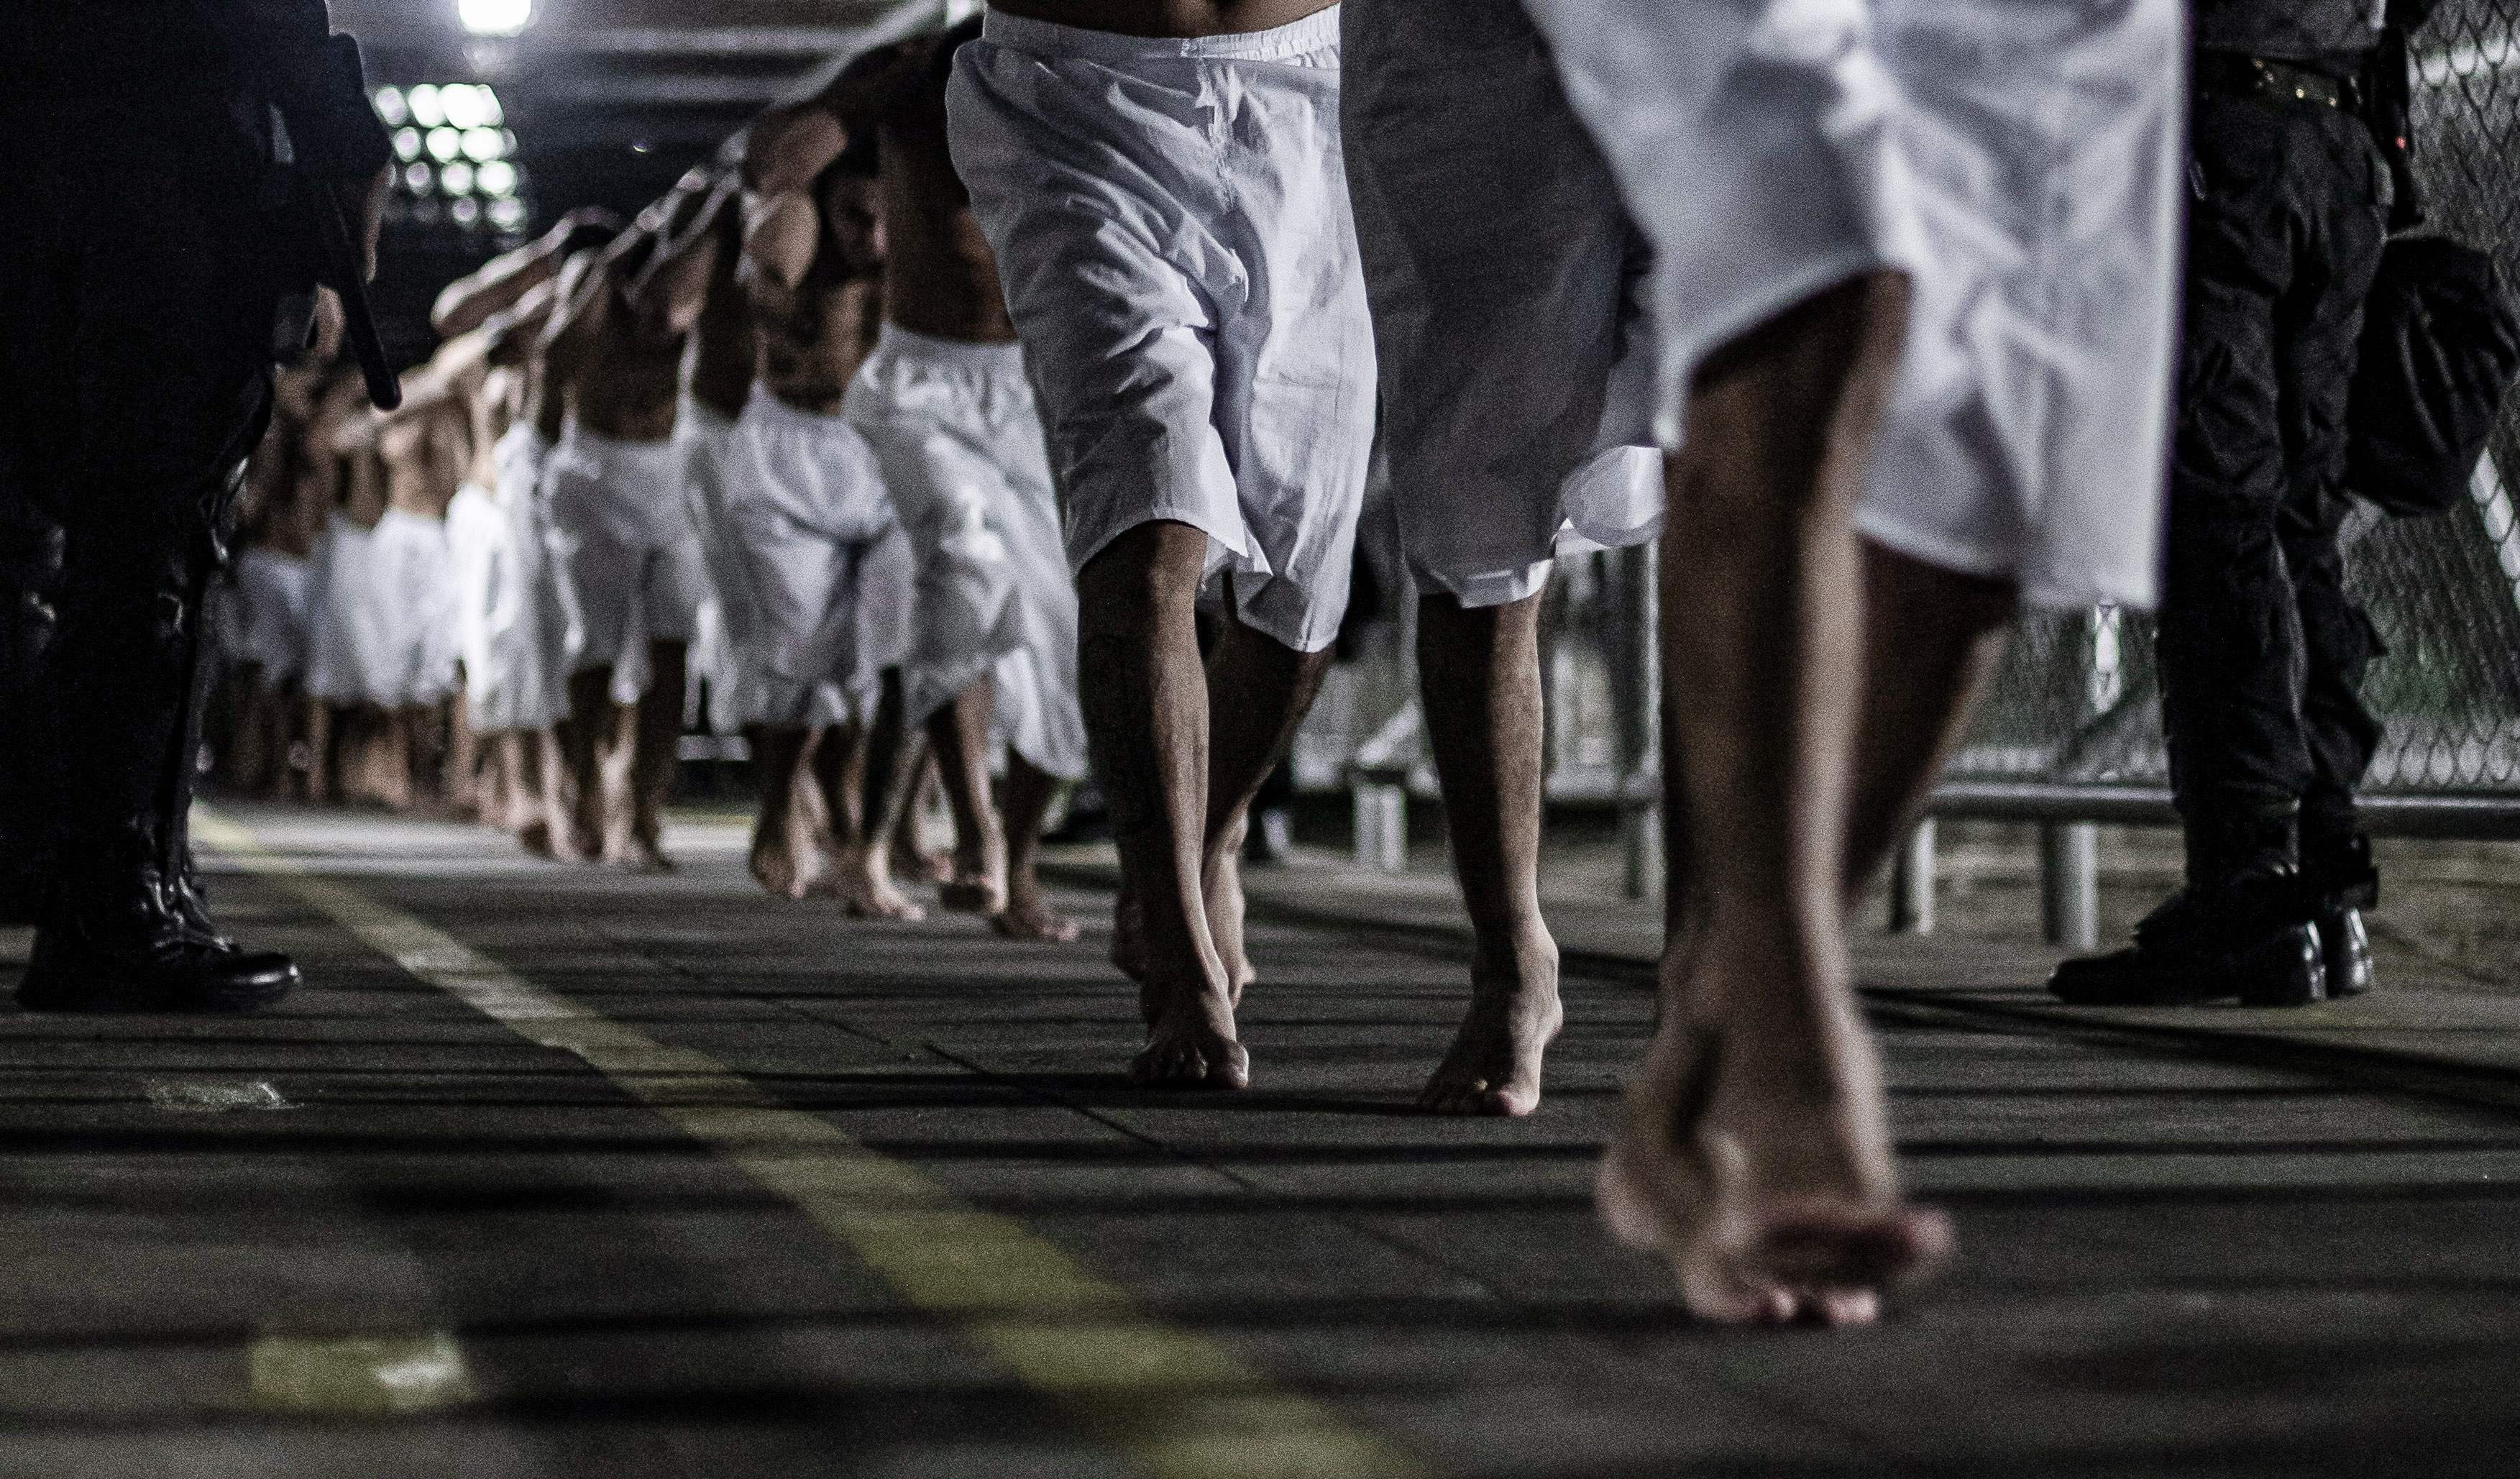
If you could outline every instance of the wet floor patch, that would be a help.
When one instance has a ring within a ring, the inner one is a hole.
[[[144,1086],[149,1102],[160,1108],[183,1113],[223,1113],[285,1109],[295,1106],[269,1082],[150,1080]]]
[[[338,1416],[396,1416],[438,1410],[473,1400],[479,1394],[459,1345],[443,1331],[338,1336],[262,1335],[249,1352],[249,1388],[253,1407],[270,1412]]]

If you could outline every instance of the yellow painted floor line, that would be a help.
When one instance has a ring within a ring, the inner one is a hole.
[[[793,1204],[920,1309],[950,1322],[1035,1390],[1056,1399],[1089,1430],[1163,1479],[1403,1479],[1427,1472],[1420,1462],[1309,1399],[1286,1392],[1214,1340],[1149,1318],[1120,1289],[1009,1217],[979,1209],[910,1165],[869,1149],[820,1116],[787,1107],[710,1055],[666,1045],[534,985],[434,926],[263,847],[248,829],[204,807],[195,814],[194,836],[248,871],[271,880],[419,979],[445,991],[532,1042],[570,1053]]]

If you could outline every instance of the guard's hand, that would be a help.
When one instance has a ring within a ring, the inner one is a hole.
[[[392,181],[392,166],[387,165],[377,172],[370,181],[363,207],[361,238],[365,280],[373,282],[378,272],[380,243],[384,211]]]

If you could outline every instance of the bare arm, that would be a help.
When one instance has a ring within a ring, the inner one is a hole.
[[[699,320],[722,248],[717,223],[741,196],[741,181],[732,170],[712,180],[697,207],[685,213],[672,232],[658,246],[652,261],[631,289],[630,299],[644,318],[664,335],[678,336],[692,331]]]
[[[494,258],[472,274],[448,286],[435,300],[431,315],[432,326],[440,335],[450,336],[466,333],[512,306],[537,287],[556,278],[565,258],[568,242],[583,229],[613,226],[618,220],[601,209],[583,208],[571,211],[540,239]]]
[[[524,366],[539,347],[539,341],[558,301],[557,281],[542,284],[481,326],[487,361],[493,368],[512,368]]]
[[[586,364],[600,335],[611,301],[611,281],[607,265],[597,252],[583,252],[572,256],[562,270],[555,291],[556,306],[543,332],[540,346],[548,379],[556,385],[571,384]]]

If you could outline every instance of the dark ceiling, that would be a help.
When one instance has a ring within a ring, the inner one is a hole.
[[[330,0],[335,26],[361,39],[375,84],[483,82],[496,88],[528,181],[536,225],[574,205],[599,202],[628,214],[671,186],[674,179],[765,107],[868,46],[944,21],[951,0],[535,0],[527,27],[512,38],[473,37],[460,23],[457,0]],[[484,236],[398,228],[389,239],[378,306],[394,346],[404,359],[426,353],[425,299],[500,245]]]

